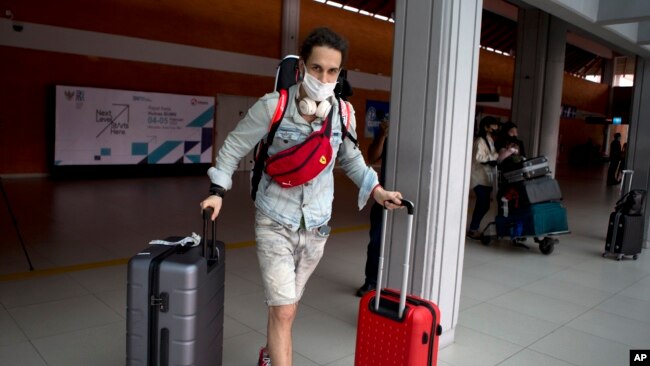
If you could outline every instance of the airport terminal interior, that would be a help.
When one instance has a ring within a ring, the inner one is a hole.
[[[0,212],[0,229],[3,254],[0,258],[0,364],[28,366],[112,366],[124,364],[126,344],[126,260],[146,247],[149,241],[173,235],[185,236],[202,230],[199,202],[207,194],[207,176],[128,179],[50,181],[46,179],[2,179],[29,256],[36,271],[32,273],[5,206]],[[577,173],[559,170],[557,176],[563,192],[571,233],[560,237],[553,253],[546,256],[529,240],[530,250],[514,247],[506,240],[484,245],[468,238],[465,245],[459,321],[454,343],[439,351],[439,366],[484,365],[626,365],[629,349],[646,349],[650,342],[650,257],[644,251],[637,260],[602,258],[608,217],[617,198],[619,186],[605,186],[605,170],[596,168]],[[359,212],[356,207],[356,188],[340,171],[336,176],[336,192],[332,233],[322,260],[307,287],[294,328],[294,366],[328,365],[353,366],[359,298],[353,295],[362,282],[368,237],[368,209]],[[247,174],[237,173],[234,190],[228,194],[216,235],[226,243],[226,292],[223,366],[255,365],[259,348],[265,343],[266,309],[254,247],[253,206],[248,193]]]
[[[65,0],[61,7],[40,0],[38,9],[18,0],[0,1],[0,53],[0,86],[0,97],[16,108],[2,108],[0,118],[0,366],[116,366],[126,364],[127,268],[129,259],[148,247],[150,240],[204,233],[199,204],[208,194],[207,164],[188,145],[180,163],[160,158],[161,170],[132,163],[102,171],[95,166],[55,166],[54,85],[69,85],[192,96],[211,95],[218,104],[209,116],[217,125],[208,137],[218,148],[228,131],[247,107],[270,88],[274,71],[258,71],[249,65],[275,65],[279,57],[281,4],[298,4],[300,36],[326,18],[334,28],[352,24],[351,45],[365,50],[350,56],[350,79],[359,80],[351,101],[356,110],[362,151],[369,146],[369,109],[389,105],[392,48],[365,44],[366,37],[376,43],[392,44],[395,0],[337,2],[321,0],[265,1],[254,7],[221,0],[213,7],[180,9],[177,4],[140,0],[117,8],[132,7],[121,23],[116,21],[111,1],[98,0],[93,19],[63,15],[80,11],[74,0]],[[570,232],[552,237],[558,241],[550,255],[543,254],[532,237],[523,242],[528,248],[516,246],[506,238],[485,244],[469,238],[460,239],[460,300],[457,309],[441,309],[442,319],[457,310],[453,341],[438,352],[439,366],[601,366],[628,365],[630,350],[650,349],[650,257],[646,248],[636,258],[603,257],[609,216],[626,186],[607,184],[609,144],[617,132],[624,143],[633,137],[633,114],[635,55],[571,27],[566,42],[561,112],[552,174],[560,184]],[[308,283],[293,328],[293,366],[354,366],[359,298],[354,295],[364,279],[370,208],[357,209],[357,187],[336,167],[332,230],[321,262]],[[249,194],[249,167],[245,162],[235,174],[217,222],[217,238],[226,244],[225,312],[223,366],[253,366],[266,339],[267,308],[255,250],[254,205]],[[482,19],[475,122],[488,115],[507,121],[516,102],[514,75],[518,32],[518,5],[527,7],[530,1],[484,0]],[[471,218],[475,195],[467,190],[466,215]],[[482,228],[498,214],[494,198]],[[198,59],[178,60],[170,51],[193,54]],[[647,16],[640,17],[650,21],[650,6],[635,2]],[[227,59],[223,65],[214,59],[204,65],[199,56]],[[32,30],[42,37],[52,34],[51,45],[32,35]],[[94,160],[110,157],[110,151],[100,150]],[[109,129],[110,133],[123,133],[129,126]],[[216,29],[224,37],[203,37]],[[187,33],[175,31],[178,25],[188,24]],[[191,0],[193,4],[207,5],[205,0]],[[180,165],[200,167],[177,170]]]

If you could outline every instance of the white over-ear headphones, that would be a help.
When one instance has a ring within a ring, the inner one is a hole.
[[[331,109],[331,105],[329,101],[325,100],[322,101],[317,104],[315,101],[307,97],[304,97],[299,102],[299,109],[302,114],[307,115],[315,115],[316,117],[325,118]]]

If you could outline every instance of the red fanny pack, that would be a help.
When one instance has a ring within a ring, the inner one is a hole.
[[[279,152],[268,158],[265,170],[268,175],[283,188],[288,188],[301,185],[313,179],[325,169],[331,160],[333,153],[331,143],[330,144],[332,108],[321,129],[309,135],[305,141],[288,149]]]

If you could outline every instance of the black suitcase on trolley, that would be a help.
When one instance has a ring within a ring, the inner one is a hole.
[[[526,160],[522,162],[508,166],[502,173],[505,180],[510,183],[522,181],[528,179],[532,179],[550,174],[550,170],[547,158],[542,156]]]
[[[504,184],[498,194],[499,202],[503,197],[508,201],[508,209],[516,209],[525,207],[534,204],[553,201],[562,201],[562,194],[558,181],[549,176],[544,176],[539,178],[512,183]],[[499,207],[499,214],[503,214],[503,202]]]
[[[204,210],[204,222],[202,244],[195,247],[158,245],[151,245],[130,259],[128,267],[127,314],[127,366],[158,366],[175,365],[220,366],[222,362],[224,310],[225,252],[224,244],[215,240],[215,225],[212,221],[212,236],[210,241],[206,236],[207,227],[211,212]],[[182,238],[172,237],[165,240],[174,242]]]
[[[643,239],[644,217],[639,215],[627,215],[619,211],[613,211],[610,215],[605,247],[604,258],[610,254],[615,254],[617,260],[621,260],[625,256],[632,256],[636,260],[642,249]]]

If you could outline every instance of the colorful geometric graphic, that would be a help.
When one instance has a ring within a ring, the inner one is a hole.
[[[185,95],[67,86],[56,86],[55,142],[54,161],[56,165],[107,165],[130,164],[185,164],[210,163],[212,158],[215,105],[214,97]]]

